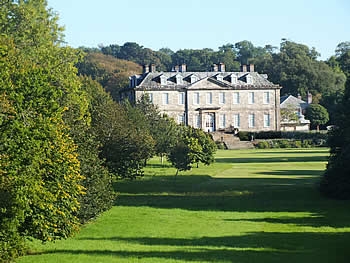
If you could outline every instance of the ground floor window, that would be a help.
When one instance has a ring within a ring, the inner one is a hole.
[[[249,114],[248,117],[248,127],[250,128],[254,128],[255,126],[255,114]]]

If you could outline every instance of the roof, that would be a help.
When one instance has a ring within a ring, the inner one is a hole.
[[[216,72],[150,72],[140,75],[136,75],[132,77],[137,79],[136,87],[132,88],[141,89],[190,89],[195,84],[206,80],[217,84],[218,88],[233,89],[270,88],[278,89],[282,87],[267,80],[266,74],[260,74],[256,72],[220,72],[214,71]]]
[[[304,109],[308,107],[308,103],[302,100],[291,95],[280,96],[280,107],[282,108],[291,107],[296,108],[300,108]]]

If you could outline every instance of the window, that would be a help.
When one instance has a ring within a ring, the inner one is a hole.
[[[268,92],[264,92],[263,97],[263,103],[265,104],[269,104],[270,102],[270,93]]]
[[[240,93],[238,92],[234,92],[233,95],[233,104],[239,104],[240,102]]]
[[[219,114],[219,128],[225,128],[226,124],[226,116],[225,114],[221,114],[220,116]]]
[[[200,102],[199,92],[195,92],[193,95],[193,104],[198,105]]]
[[[212,104],[212,93],[210,92],[209,91],[206,95],[206,100],[207,104]]]
[[[150,103],[153,103],[153,93],[147,93],[148,98]]]
[[[254,96],[254,92],[249,92],[248,95],[248,103],[250,104],[254,104],[255,99]]]
[[[264,114],[264,127],[270,127],[270,114]]]
[[[167,93],[163,93],[162,95],[162,99],[163,105],[168,105],[169,103],[169,94]]]
[[[240,114],[234,114],[233,117],[233,124],[234,128],[239,128],[240,126]]]
[[[176,75],[176,84],[181,85],[183,84],[183,77],[180,75]]]
[[[200,115],[198,114],[196,115],[194,115],[194,123],[193,124],[194,128],[200,128]]]
[[[179,105],[181,105],[185,104],[185,93],[184,92],[180,92],[178,95],[178,101]]]
[[[221,104],[225,104],[225,93],[221,92],[220,94],[219,92],[219,103]]]
[[[178,124],[183,125],[185,124],[185,115],[184,114],[180,114],[179,116],[178,114]]]
[[[253,114],[249,114],[248,119],[248,127],[251,128],[255,127],[255,115]]]
[[[161,76],[160,77],[160,84],[162,85],[166,85],[167,83],[167,78],[163,75]]]

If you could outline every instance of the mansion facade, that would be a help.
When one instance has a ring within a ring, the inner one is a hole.
[[[170,72],[157,72],[154,65],[144,66],[143,74],[130,76],[130,86],[121,92],[121,99],[127,98],[131,101],[138,101],[143,95],[147,94],[151,102],[157,106],[161,113],[173,118],[177,123],[192,126],[208,132],[234,130],[257,131],[280,130],[280,86],[268,81],[267,75],[254,72],[254,65],[243,65],[240,72],[225,72],[225,64],[212,65],[212,71],[204,72],[187,72],[185,64],[176,67]]]

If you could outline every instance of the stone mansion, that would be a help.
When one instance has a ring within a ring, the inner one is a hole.
[[[225,72],[225,65],[221,63],[212,65],[212,70],[207,72],[187,72],[185,64],[177,66],[170,72],[157,72],[154,65],[144,66],[143,74],[130,76],[130,86],[121,92],[121,99],[127,98],[132,101],[138,100],[142,95],[147,94],[151,102],[157,106],[161,112],[173,118],[177,123],[200,128],[207,132],[222,131],[237,129],[245,131],[257,131],[280,130],[280,86],[268,81],[267,75],[254,72],[254,65],[241,65],[241,72]]]

